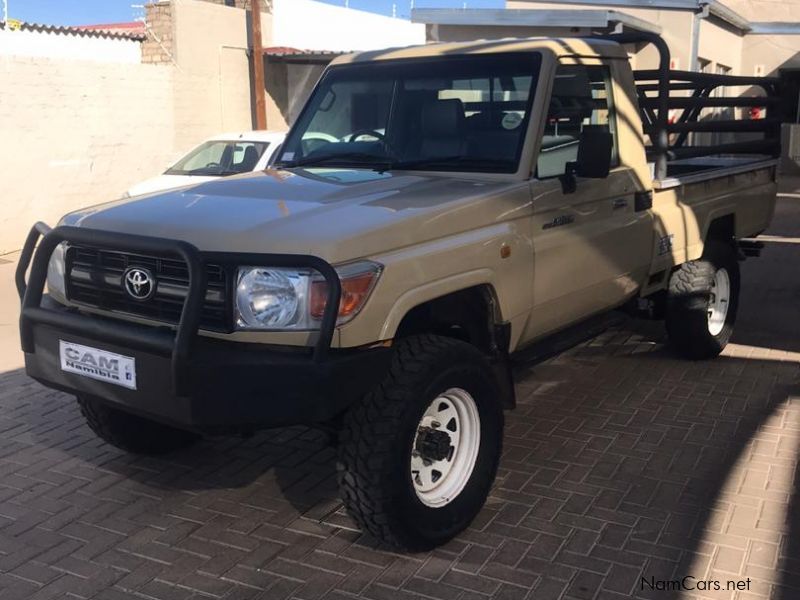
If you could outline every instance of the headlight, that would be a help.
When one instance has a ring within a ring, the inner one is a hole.
[[[302,330],[318,329],[327,303],[327,283],[319,274],[310,270],[263,267],[241,267],[238,272],[236,294],[236,324],[239,329]],[[382,265],[369,261],[362,261],[337,268],[341,280],[342,292],[337,323],[342,324],[353,318],[363,306],[372,290],[382,270]]]
[[[62,303],[66,303],[65,278],[65,257],[67,246],[66,242],[62,242],[55,247],[48,264],[47,279],[47,290],[53,299]]]
[[[302,309],[308,292],[310,273],[294,270],[275,268],[241,268],[239,272],[236,301],[237,315],[237,327],[242,328],[286,329],[308,329]]]

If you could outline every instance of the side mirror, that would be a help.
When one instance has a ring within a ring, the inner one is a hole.
[[[613,149],[613,137],[607,126],[591,125],[585,125],[582,130],[579,141],[576,161],[567,163],[565,173],[561,178],[564,193],[573,193],[576,189],[576,176],[597,179],[606,178],[610,173]]]
[[[584,126],[579,141],[577,160],[577,175],[589,178],[606,178],[610,173],[613,147],[613,137],[607,126],[592,125],[594,126]]]

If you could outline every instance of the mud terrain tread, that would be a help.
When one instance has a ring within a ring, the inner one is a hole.
[[[340,438],[338,479],[342,499],[349,514],[364,531],[392,546],[408,549],[420,549],[419,541],[404,532],[399,523],[393,522],[388,506],[392,499],[391,494],[387,494],[384,467],[391,459],[392,452],[396,451],[394,431],[401,414],[408,409],[408,396],[429,378],[431,365],[442,362],[444,356],[450,355],[452,364],[463,359],[465,352],[473,352],[478,359],[483,360],[483,355],[471,346],[458,340],[434,335],[421,335],[403,339],[397,343],[391,367],[383,382],[350,409],[345,419]]]
[[[669,283],[666,322],[670,343],[682,356],[695,360],[711,358],[718,355],[730,339],[738,305],[739,268],[734,248],[729,244],[717,241],[711,241],[706,244],[706,249],[701,259],[682,264],[672,275]],[[731,304],[727,321],[720,335],[712,336],[708,330],[707,315],[708,296],[715,273],[721,267],[727,268],[731,280]]]

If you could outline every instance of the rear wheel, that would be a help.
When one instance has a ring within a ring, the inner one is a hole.
[[[93,432],[105,441],[125,451],[138,454],[159,455],[175,451],[189,446],[200,438],[197,434],[158,423],[111,407],[90,397],[76,397],[82,413]]]
[[[469,344],[445,337],[426,335],[407,338],[398,342],[389,374],[381,386],[351,408],[345,416],[339,448],[339,484],[345,507],[361,528],[375,537],[394,546],[414,551],[429,549],[445,542],[467,527],[483,505],[495,476],[502,445],[503,414],[496,380],[484,356]]]
[[[719,354],[729,342],[737,314],[739,293],[739,265],[733,245],[718,241],[709,241],[701,259],[683,264],[673,274],[670,280],[667,302],[666,323],[670,344],[682,355],[691,359],[711,358]]]

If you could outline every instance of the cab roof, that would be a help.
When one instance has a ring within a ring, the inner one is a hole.
[[[286,131],[264,130],[253,130],[249,131],[244,131],[228,132],[222,133],[209,137],[204,141],[231,141],[240,140],[250,142],[264,142],[281,143],[286,135]]]
[[[577,37],[568,38],[534,37],[532,38],[507,38],[499,40],[480,40],[465,42],[432,43],[423,45],[360,52],[341,56],[331,62],[331,65],[388,60],[460,55],[542,51],[551,53],[557,57],[565,57],[572,56],[618,58],[627,59],[627,52],[618,42],[590,37],[583,38]]]

